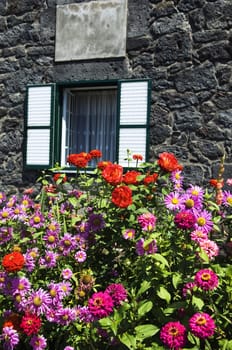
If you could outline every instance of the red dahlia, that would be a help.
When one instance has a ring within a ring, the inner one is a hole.
[[[25,261],[24,257],[20,252],[16,251],[14,252],[13,252],[4,256],[2,260],[2,265],[7,272],[13,272],[20,271],[24,265]]]

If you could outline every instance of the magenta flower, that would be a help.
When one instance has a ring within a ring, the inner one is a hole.
[[[157,218],[151,213],[145,213],[138,216],[138,222],[140,225],[142,229],[142,230],[147,231],[152,231],[154,229],[156,222]]]
[[[65,279],[71,279],[71,278],[73,274],[72,270],[68,268],[64,269],[63,269],[61,273],[61,274],[64,280]]]
[[[29,222],[29,226],[36,228],[40,228],[43,227],[45,220],[45,219],[42,214],[38,210],[37,212],[33,214],[34,215],[30,218]]]
[[[183,200],[181,194],[178,192],[172,192],[165,196],[164,201],[165,206],[170,210],[174,211],[176,210],[180,210],[184,209]]]
[[[91,313],[94,316],[98,319],[105,317],[106,317],[113,311],[113,307],[114,305],[112,297],[107,293],[105,292],[97,292],[92,295],[92,296],[88,301],[88,306]]]
[[[228,206],[232,206],[232,193],[229,191],[223,191],[223,193],[222,204],[228,207]]]
[[[192,294],[192,291],[195,286],[196,286],[195,282],[188,282],[183,286],[182,293],[182,294],[185,299],[187,296],[188,295]]]
[[[212,229],[213,227],[212,214],[205,210],[201,211],[194,210],[194,214],[196,219],[195,228],[195,229],[202,230],[207,233],[209,233]]]
[[[95,319],[95,318],[91,312],[90,311],[88,306],[78,306],[76,310],[77,314],[77,318],[78,317],[80,321],[87,323],[90,323],[94,321]]]
[[[89,230],[96,232],[100,230],[105,227],[105,222],[102,215],[100,214],[95,214],[93,213],[89,215],[88,223]]]
[[[32,346],[33,350],[42,350],[46,348],[47,344],[46,338],[44,336],[40,335],[34,335],[31,339],[29,344]]]
[[[30,290],[31,286],[31,284],[29,280],[25,277],[17,277],[13,279],[12,283],[12,287],[11,289],[12,295],[21,294],[19,295],[24,295]]]
[[[192,194],[187,193],[185,194],[184,194],[182,198],[183,202],[184,205],[186,210],[190,210],[194,208],[197,210],[201,210],[203,205],[202,200],[198,197],[190,195]]]
[[[187,338],[186,337],[186,328],[179,322],[168,322],[168,323],[164,325],[161,329],[160,334],[160,338],[163,343],[168,347],[173,350],[179,350],[184,347]]]
[[[130,240],[134,238],[135,236],[135,230],[133,229],[125,229],[127,230],[123,231],[123,237],[126,239]]]
[[[136,244],[136,251],[138,255],[145,255],[154,254],[156,253],[158,249],[157,247],[156,240],[153,240],[149,243],[145,243],[145,240],[142,238],[138,240]]]
[[[171,173],[171,181],[173,182],[175,190],[179,191],[180,190],[182,189],[183,179],[183,175],[182,177],[181,172],[180,170],[176,170]]]
[[[13,238],[13,228],[11,227],[1,227],[0,230],[0,245],[4,244],[9,241]]]
[[[61,283],[53,283],[53,282],[48,285],[48,291],[51,298],[52,304],[52,305],[56,305],[55,306],[60,303],[64,296],[64,293],[60,284]]]
[[[114,303],[114,306],[119,306],[123,300],[124,301],[127,297],[127,292],[123,285],[121,284],[113,283],[115,284],[111,284],[106,288],[105,292],[109,294],[111,297]]]
[[[55,316],[54,321],[59,324],[65,326],[69,325],[72,322],[76,320],[77,316],[76,310],[69,307],[63,308],[64,307],[60,307],[56,313]]]
[[[49,231],[48,230],[44,236],[43,235],[43,240],[47,243],[45,243],[47,247],[52,248],[52,249],[56,248],[57,245],[59,240],[59,236],[57,232]]]
[[[76,350],[71,346],[67,346],[63,349],[66,350]]]
[[[214,321],[209,314],[205,313],[196,313],[190,318],[189,323],[190,331],[196,336],[203,339],[207,338],[213,335],[216,328],[215,322]]]
[[[195,217],[192,213],[191,211],[185,210],[180,212],[175,215],[174,221],[177,227],[181,229],[189,229],[193,228],[196,221]]]
[[[39,260],[39,264],[43,267],[50,268],[55,267],[57,262],[58,254],[53,252],[54,251],[46,251],[45,254],[45,256],[40,258]]]
[[[45,313],[48,310],[51,303],[52,302],[51,297],[48,293],[41,288],[37,289],[39,290],[33,291],[32,291],[28,299],[28,311],[38,316]]]
[[[232,186],[232,178],[228,179],[227,179],[226,183],[228,186]],[[1,197],[0,196],[0,198],[1,198]]]
[[[211,260],[215,257],[218,256],[219,252],[219,248],[217,244],[213,241],[208,239],[203,240],[199,241],[199,244],[202,250],[205,251],[205,252],[210,260]]]
[[[59,244],[59,249],[61,253],[65,256],[69,255],[71,251],[75,249],[77,244],[74,236],[68,233],[65,233],[63,237],[60,239]]]
[[[87,257],[87,255],[85,251],[84,250],[80,250],[76,252],[75,255],[75,259],[77,262],[81,262],[80,263],[85,261]]]
[[[208,269],[204,269],[200,270],[196,273],[194,281],[195,281],[196,286],[204,290],[204,291],[213,290],[218,287],[218,278],[216,274],[212,270]]]
[[[0,340],[3,342],[3,346],[4,350],[13,350],[19,342],[19,336],[17,331],[12,327],[5,327],[2,329],[2,333],[0,336]]]
[[[190,194],[193,198],[198,198],[199,200],[203,200],[204,192],[204,191],[200,186],[194,185],[189,185],[191,186],[187,189],[186,193]]]
[[[4,202],[6,200],[6,196],[4,192],[0,192],[0,204]]]

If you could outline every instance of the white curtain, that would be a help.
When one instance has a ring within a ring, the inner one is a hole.
[[[93,149],[97,149],[102,151],[103,155],[102,159],[114,161],[116,160],[116,147],[117,113],[117,89],[100,89],[98,90],[84,90],[80,91],[74,90],[68,94],[66,121],[66,148],[69,154],[73,153],[88,152]]]

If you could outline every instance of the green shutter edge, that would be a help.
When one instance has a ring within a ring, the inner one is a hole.
[[[145,162],[149,162],[149,143],[150,119],[151,99],[151,92],[152,88],[151,79],[146,78],[148,79],[128,79],[118,80],[118,88],[119,90],[117,102],[117,113],[118,117],[117,134],[117,135],[116,156],[118,161],[119,155],[119,132],[120,128],[142,128],[146,127],[146,149]],[[131,83],[138,82],[147,82],[148,84],[147,106],[147,121],[146,125],[124,125],[120,126],[120,110],[121,90],[121,84],[125,82],[128,83],[133,82]]]
[[[49,84],[28,84],[26,87],[26,93],[24,113],[25,114],[24,121],[24,130],[23,151],[23,170],[38,170],[47,169],[51,168],[54,164],[54,122],[55,100],[55,83],[51,83]],[[39,87],[45,87],[47,86],[51,86],[51,105],[50,114],[51,117],[50,122],[50,127],[44,126],[39,127],[41,126],[28,127],[28,101],[29,89]],[[50,129],[50,146],[49,159],[49,163],[48,165],[36,164],[31,165],[26,163],[27,153],[27,138],[28,132],[26,132],[30,129]]]

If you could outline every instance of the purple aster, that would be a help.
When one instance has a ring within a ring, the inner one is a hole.
[[[68,281],[62,281],[64,282],[60,282],[59,285],[61,289],[62,293],[64,297],[68,296],[72,290],[72,286],[70,282]]]
[[[200,187],[196,185],[189,185],[191,186],[187,189],[186,193],[190,194],[193,198],[198,198],[199,200],[203,200],[204,192],[204,190]]]
[[[49,296],[50,295],[52,302],[53,305],[56,305],[60,303],[64,296],[64,292],[63,291],[60,283],[53,283],[53,282],[48,285]]]
[[[12,209],[7,207],[3,207],[0,211],[0,220],[5,221],[9,220],[12,216]]]
[[[56,265],[58,254],[51,251],[46,251],[45,254],[45,256],[40,258],[39,260],[39,264],[43,267],[51,268],[56,266]]]
[[[87,257],[87,255],[85,251],[84,250],[80,250],[76,252],[75,255],[75,259],[77,262],[81,262],[80,263],[85,261]]]
[[[130,240],[134,238],[135,236],[135,230],[133,229],[125,229],[127,230],[123,231],[123,237],[126,239]]]
[[[63,237],[60,239],[59,244],[59,249],[62,254],[62,255],[66,256],[70,254],[71,251],[75,249],[77,245],[76,240],[74,236],[68,233],[65,233]]]
[[[88,236],[89,230],[89,226],[87,222],[82,221],[77,227],[77,232],[78,232],[82,234],[87,234]]]
[[[17,277],[13,279],[12,284],[12,293],[13,295],[17,294],[24,295],[30,290],[31,286],[31,284],[29,280],[25,277]]]
[[[34,335],[31,339],[29,343],[32,346],[33,350],[42,350],[46,348],[47,344],[46,338],[44,336],[40,335]]]
[[[15,195],[13,195],[13,196],[9,198],[8,202],[6,204],[7,207],[10,208],[11,208],[16,204],[17,200],[17,196]]]
[[[3,289],[5,287],[5,283],[7,276],[7,272],[3,271],[0,271],[0,289]]]
[[[73,274],[72,270],[68,268],[64,269],[63,269],[61,273],[61,274],[63,278],[63,279],[67,280],[65,279],[71,279],[71,278]]]
[[[59,308],[59,309],[56,313],[55,318],[55,322],[61,325],[66,326],[70,324],[72,322],[76,320],[77,316],[76,310],[69,307],[65,307],[67,308]]]
[[[10,241],[13,237],[13,228],[11,227],[1,227],[0,230],[0,245],[4,244],[5,243]]]
[[[165,206],[170,210],[179,210],[184,209],[183,201],[182,199],[182,195],[178,192],[171,192],[171,193],[166,196],[165,195],[164,202]]]
[[[201,210],[203,205],[202,202],[202,200],[198,197],[190,195],[192,194],[187,193],[182,195],[183,204],[184,204],[186,210],[189,210],[195,208],[197,210]]]
[[[46,232],[59,234],[61,232],[61,228],[59,223],[55,221],[51,221],[47,226],[46,228]]]
[[[52,302],[51,297],[48,292],[45,291],[41,288],[37,289],[39,290],[33,291],[32,291],[28,299],[28,311],[38,316],[45,313],[49,308]]]
[[[12,220],[18,220],[22,222],[24,222],[26,219],[26,215],[25,208],[20,205],[18,205],[13,208],[12,209]]]
[[[67,346],[63,349],[66,350],[76,350],[74,348],[70,346]]]
[[[147,212],[149,213],[145,213],[138,216],[138,222],[140,225],[142,229],[142,230],[147,231],[152,231],[154,229],[156,222],[157,218],[151,213]]]
[[[88,248],[87,242],[88,234],[84,233],[85,234],[77,234],[74,236],[77,244],[77,247],[75,248],[83,249],[81,250],[86,249]]]
[[[223,191],[223,193],[222,204],[226,206],[232,206],[232,193],[229,191]]]
[[[182,174],[181,176],[181,172],[180,170],[176,170],[171,173],[171,181],[172,181],[174,185],[174,189],[177,191],[178,191],[182,190],[183,178]]]
[[[211,213],[205,210],[201,211],[193,210],[194,216],[195,214],[196,221],[195,226],[194,224],[196,230],[201,230],[207,233],[208,233],[212,230],[213,226],[212,216]]]
[[[56,248],[59,241],[59,235],[58,233],[54,231],[55,232],[51,231],[46,231],[46,233],[43,237],[43,239],[45,242],[46,247],[53,249]]]
[[[25,260],[24,267],[28,272],[32,272],[35,268],[36,264],[36,262],[35,258],[33,258],[30,252],[28,252],[23,255]]]
[[[77,316],[78,317],[80,321],[87,323],[90,323],[94,321],[95,319],[95,318],[91,312],[90,311],[88,306],[78,306],[76,310]]]
[[[29,226],[37,229],[43,227],[45,220],[45,219],[41,212],[38,211],[33,214],[33,215],[29,220]]]
[[[6,350],[13,350],[19,342],[19,336],[17,331],[12,327],[4,327],[0,336],[0,340],[3,341],[3,349]]]
[[[34,203],[32,199],[27,195],[23,195],[22,199],[20,204],[21,204],[22,207],[27,208],[33,207]]]
[[[142,255],[155,254],[157,251],[157,247],[156,240],[152,240],[151,242],[147,243],[144,242],[146,241],[142,238],[138,240],[136,244],[136,251],[138,255]]]
[[[104,228],[105,226],[105,222],[103,218],[102,214],[95,214],[93,213],[89,215],[88,222],[89,230],[96,232]]]
[[[6,200],[6,196],[4,192],[0,192],[0,204],[4,202]]]

